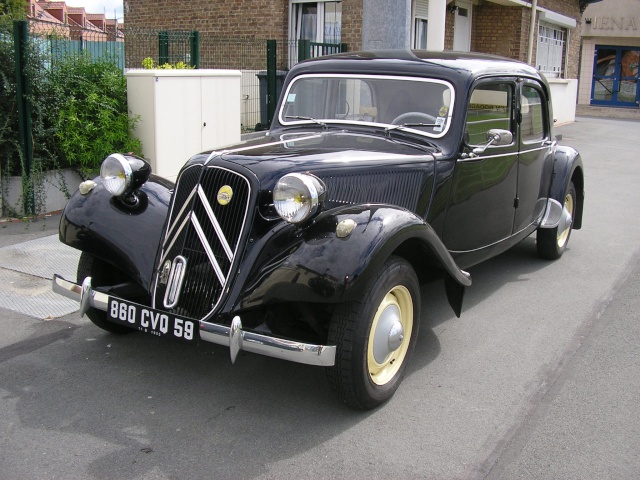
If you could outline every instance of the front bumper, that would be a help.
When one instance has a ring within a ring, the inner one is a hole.
[[[229,326],[199,320],[200,340],[229,347],[232,364],[241,350],[294,362],[318,366],[334,366],[336,346],[318,345],[298,342],[243,330],[240,317],[236,316]],[[81,317],[85,314],[90,307],[107,312],[109,296],[105,293],[95,290],[91,287],[91,277],[86,277],[82,285],[68,281],[54,273],[53,284],[53,291],[66,297],[79,302]]]

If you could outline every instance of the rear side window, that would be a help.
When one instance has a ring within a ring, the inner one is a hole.
[[[521,102],[521,112],[522,116],[521,125],[521,138],[522,142],[527,142],[540,141],[546,138],[544,120],[544,112],[542,96],[538,90],[530,86],[526,85],[522,87]]]
[[[487,132],[491,129],[499,129],[513,131],[511,119],[513,88],[511,84],[501,83],[492,83],[478,86],[472,93],[467,115],[466,124],[466,140],[469,145],[473,146],[485,144]]]

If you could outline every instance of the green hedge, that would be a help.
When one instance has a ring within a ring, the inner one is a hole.
[[[97,60],[81,54],[61,59],[57,55],[54,63],[47,51],[48,40],[31,36],[28,52],[28,73],[30,81],[32,110],[32,132],[34,148],[33,168],[35,172],[70,167],[86,176],[95,173],[106,156],[114,152],[132,152],[141,155],[141,143],[130,134],[137,119],[128,119],[126,93],[126,78],[115,62],[107,58]],[[19,147],[13,37],[10,23],[0,23],[0,159],[3,175],[23,175],[23,163]]]

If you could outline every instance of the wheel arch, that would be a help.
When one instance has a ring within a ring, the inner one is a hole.
[[[390,256],[397,255],[412,263],[421,282],[444,276],[449,300],[458,316],[460,312],[464,288],[471,284],[470,275],[459,268],[431,226],[410,211],[389,205],[358,205],[335,209],[324,213],[300,235],[297,241],[288,247],[286,257],[279,259],[277,266],[272,263],[255,273],[245,283],[236,305],[240,309],[255,307],[270,302],[344,303],[352,301],[364,292],[379,269]],[[340,237],[336,232],[338,224],[352,223],[355,228],[345,237]]]
[[[576,150],[570,147],[564,146],[558,146],[555,154],[554,173],[549,196],[564,205],[564,195],[572,181],[576,189],[577,201],[575,216],[573,223],[573,229],[580,229],[582,225],[585,191],[585,187],[582,158]]]

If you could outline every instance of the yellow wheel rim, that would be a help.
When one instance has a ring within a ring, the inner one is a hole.
[[[393,379],[403,365],[410,342],[413,325],[413,304],[411,294],[406,287],[399,285],[393,288],[385,295],[377,310],[370,329],[367,350],[367,366],[370,379],[377,385],[385,385]]]
[[[557,242],[558,248],[563,248],[568,240],[571,229],[572,224],[569,224],[566,229],[561,232],[559,231],[557,235]],[[575,204],[573,196],[571,193],[567,193],[565,197],[564,203],[564,207],[568,210],[570,214],[573,220]]]

